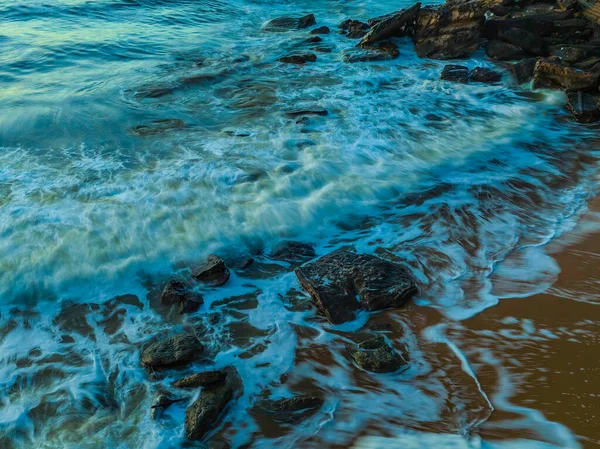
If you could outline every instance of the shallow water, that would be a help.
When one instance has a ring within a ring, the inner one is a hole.
[[[528,434],[507,432],[505,441],[493,442],[480,435],[480,426],[493,414],[495,400],[510,402],[509,387],[491,399],[470,365],[473,354],[454,341],[459,324],[506,298],[528,297],[553,285],[561,269],[543,246],[573,228],[596,189],[598,177],[597,127],[573,124],[563,111],[563,94],[515,85],[506,73],[502,85],[457,85],[438,80],[443,63],[416,58],[409,40],[397,40],[402,56],[389,62],[350,64],[341,63],[340,51],[356,44],[334,30],[344,18],[366,19],[409,5],[407,1],[300,2],[156,0],[106,1],[56,0],[20,2],[1,0],[0,63],[0,309],[0,441],[18,448],[163,448],[183,445],[183,405],[170,408],[163,422],[150,421],[149,410],[153,391],[181,375],[172,371],[155,381],[139,365],[139,346],[152,335],[202,326],[213,357],[188,369],[234,365],[244,381],[244,394],[231,408],[219,433],[235,447],[393,447],[388,437],[398,438],[403,447],[580,447],[577,434],[532,411],[506,421],[527,420]],[[407,310],[361,317],[342,326],[329,326],[293,289],[300,289],[291,266],[269,260],[267,254],[287,239],[311,242],[322,255],[344,245],[406,262],[418,278],[421,293]],[[199,312],[182,320],[157,306],[157,291],[166,279],[215,251],[233,265],[252,255],[257,261],[248,269],[235,269],[226,287],[203,291],[206,303]],[[376,323],[388,325],[387,337],[411,356],[409,371],[373,377],[352,365],[344,347]],[[310,48],[307,32],[269,33],[260,28],[271,17],[312,13],[333,31],[316,46],[332,49],[304,68],[280,64],[276,59],[291,51]],[[258,396],[287,396],[301,392],[325,395],[325,407],[310,420],[285,429],[252,411]],[[327,108],[329,115],[298,123],[284,112],[303,106]],[[481,52],[464,63],[492,67]],[[575,299],[597,304],[597,294]],[[135,300],[112,297],[135,293]]]

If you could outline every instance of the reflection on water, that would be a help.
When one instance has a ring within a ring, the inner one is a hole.
[[[307,32],[267,33],[260,26],[271,17],[314,12],[319,23],[333,28],[346,17],[366,19],[403,6],[393,2],[250,2],[38,0],[20,4],[0,0],[3,21],[0,78],[4,106],[0,111],[0,440],[7,448],[157,448],[182,447],[183,413],[194,393],[180,392],[184,399],[167,410],[162,421],[150,420],[152,394],[181,376],[180,370],[150,376],[139,364],[140,345],[151,336],[193,330],[207,344],[209,356],[186,371],[235,365],[245,388],[212,439],[224,438],[235,447],[396,447],[509,447],[579,447],[575,434],[525,405],[513,405],[515,375],[504,359],[517,360],[536,339],[561,339],[574,330],[538,330],[526,320],[498,321],[468,332],[462,323],[505,298],[528,297],[553,285],[561,268],[541,247],[574,226],[593,190],[598,170],[592,129],[564,120],[561,95],[529,92],[513,85],[508,74],[500,86],[450,84],[438,80],[442,63],[417,59],[410,42],[399,42],[401,58],[374,64],[344,64],[339,53],[355,43],[334,32],[324,37],[316,64],[299,67],[280,64],[276,59],[293,50],[309,48]],[[361,317],[342,326],[327,325],[301,293],[290,264],[266,256],[287,239],[311,242],[322,255],[344,245],[408,263],[418,279],[422,293],[407,310]],[[160,308],[156,295],[165,279],[214,251],[221,254],[234,269],[227,286],[203,291],[205,303],[198,312],[182,319]],[[408,371],[373,376],[355,366],[345,346],[376,330],[411,358]],[[294,426],[281,425],[255,411],[257,399],[303,393],[325,398],[321,411]],[[290,110],[325,108],[329,114],[296,118]],[[598,302],[562,287],[562,296],[582,301]],[[468,66],[489,64],[477,53]],[[256,263],[243,269],[239,261],[253,256]]]

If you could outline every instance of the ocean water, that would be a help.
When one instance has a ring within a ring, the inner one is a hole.
[[[438,80],[444,62],[418,59],[408,39],[397,39],[401,57],[388,62],[345,64],[339,53],[357,43],[337,33],[337,23],[347,18],[366,19],[411,5],[409,1],[119,0],[0,0],[0,337],[0,442],[9,448],[162,448],[195,447],[182,436],[185,401],[172,407],[161,422],[149,419],[152,394],[181,374],[171,372],[155,380],[139,365],[139,347],[149,338],[203,324],[211,358],[191,366],[187,371],[235,365],[245,389],[214,434],[236,447],[371,447],[526,448],[580,447],[575,434],[531,410],[513,410],[524,437],[491,442],[478,437],[478,429],[495,409],[468,360],[444,330],[508,298],[526,297],[550,287],[560,270],[543,246],[575,225],[598,183],[598,144],[596,128],[573,123],[564,110],[564,94],[516,85],[506,71],[501,85],[455,84]],[[320,255],[345,246],[399,260],[412,268],[421,290],[408,312],[363,315],[342,326],[328,325],[302,297],[289,292],[300,289],[291,265],[270,260],[268,253],[288,240],[312,243]],[[158,307],[156,298],[162,282],[212,253],[223,256],[233,268],[232,278],[223,288],[203,290],[205,305],[191,317],[179,318]],[[390,339],[397,348],[406,346],[412,362],[406,372],[372,377],[352,365],[344,347],[377,319],[391,325]],[[316,416],[288,429],[257,418],[252,405],[260,396],[283,397],[301,393],[321,394],[327,401]],[[305,44],[309,31],[270,33],[261,28],[272,17],[308,14],[333,30],[318,44]],[[317,53],[317,62],[300,67],[277,62],[282,55],[315,47],[331,51]],[[293,108],[325,107],[330,114],[298,123],[284,114]],[[494,67],[480,50],[463,64]],[[422,309],[437,313],[439,323],[415,320]],[[257,260],[249,270],[236,269],[238,261],[251,256]],[[500,376],[507,387],[500,403],[510,403],[510,379]],[[136,300],[112,300],[124,294],[138,295]]]

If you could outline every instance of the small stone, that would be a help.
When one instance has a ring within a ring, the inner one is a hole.
[[[470,74],[470,79],[475,82],[478,82],[491,84],[499,82],[502,78],[502,75],[498,72],[482,67],[475,67]]]
[[[302,54],[297,54],[289,55],[279,58],[279,61],[283,63],[296,64],[302,65],[308,62],[316,62],[317,58],[315,54],[309,53],[304,53]]]
[[[204,262],[197,266],[192,271],[192,277],[197,280],[215,286],[220,286],[225,284],[228,280],[230,276],[230,271],[223,260],[219,257],[213,254],[211,254]]]
[[[379,61],[389,60],[394,59],[400,55],[397,46],[391,42],[384,42],[378,45],[365,48],[360,48],[356,47],[343,50],[341,54],[343,61],[349,63]]]
[[[446,65],[442,71],[440,78],[446,81],[450,81],[462,83],[467,83],[469,78],[469,69],[465,66],[450,64],[451,65]]]
[[[198,359],[203,355],[204,347],[200,341],[195,336],[188,334],[181,334],[163,340],[152,343],[143,350],[141,356],[141,362],[144,366],[152,368],[159,368],[171,366],[182,365]]]
[[[212,371],[207,371],[198,373],[191,375],[179,380],[172,383],[173,387],[180,388],[196,388],[203,387],[215,384],[224,382],[227,376],[227,372],[216,370]]]
[[[326,26],[322,26],[311,30],[310,34],[329,34],[330,32],[330,31],[329,27]]]
[[[299,18],[288,17],[284,17],[273,19],[265,24],[262,29],[266,31],[276,32],[280,32],[287,31],[295,29],[301,29],[306,28],[312,26],[316,24],[316,20],[314,14],[310,14]]]
[[[387,342],[384,336],[376,336],[356,346],[349,347],[350,354],[356,363],[365,370],[377,373],[385,373],[397,371],[403,366],[408,364]]]
[[[578,91],[566,92],[567,100],[567,108],[578,122],[583,123],[589,123],[596,122],[600,119],[599,98],[585,92]]]

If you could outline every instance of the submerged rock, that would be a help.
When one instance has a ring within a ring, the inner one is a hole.
[[[310,34],[329,34],[330,32],[330,31],[329,27],[326,26],[322,26],[311,30]]]
[[[566,107],[572,114],[577,121],[581,123],[590,123],[598,121],[600,119],[599,98],[588,93],[579,91],[566,92],[567,101]]]
[[[539,58],[528,58],[513,64],[510,67],[511,71],[517,82],[520,84],[530,81],[533,77],[534,68]]]
[[[492,59],[499,61],[504,61],[523,59],[526,55],[525,51],[520,47],[503,41],[497,40],[491,40],[486,43],[485,50],[486,48],[486,54]]]
[[[172,119],[168,118],[166,119],[156,120],[147,125],[140,125],[136,126],[131,129],[131,133],[139,137],[143,137],[152,136],[165,133],[169,131],[181,129],[187,127],[184,121],[180,119]]]
[[[141,362],[144,366],[152,368],[159,368],[186,364],[198,359],[203,355],[204,347],[200,341],[194,336],[190,334],[181,334],[163,340],[152,343],[143,350],[141,356]]]
[[[450,64],[452,65],[446,65],[442,71],[440,78],[446,81],[450,81],[462,83],[467,83],[469,78],[469,69],[465,66]]]
[[[314,14],[310,14],[298,18],[290,17],[282,17],[273,19],[268,22],[263,26],[263,30],[267,31],[276,32],[281,32],[296,29],[303,29],[312,26],[316,24],[316,20]]]
[[[341,56],[343,61],[349,63],[375,61],[379,61],[395,59],[400,55],[397,46],[391,42],[383,42],[376,46],[371,46],[367,48],[356,48],[358,47],[343,50]]]
[[[223,260],[219,257],[211,253],[204,262],[195,267],[192,271],[192,277],[197,280],[214,286],[220,286],[225,284],[228,280],[230,276],[230,271]]]
[[[159,390],[155,394],[152,400],[151,411],[151,419],[156,420],[161,418],[164,411],[174,403],[181,401],[181,398],[175,398],[170,395],[165,391]]]
[[[421,3],[417,3],[410,8],[399,11],[384,18],[375,24],[359,43],[360,46],[368,46],[380,41],[396,37],[412,36],[415,28],[421,5]]]
[[[309,108],[303,108],[286,111],[284,115],[289,118],[296,118],[302,116],[316,115],[317,116],[328,116],[328,111],[321,107],[311,107]]]
[[[475,67],[470,74],[470,80],[477,82],[486,83],[491,84],[499,82],[502,78],[501,73],[492,70],[487,68],[481,67]]]
[[[356,363],[365,370],[377,373],[385,373],[397,371],[408,363],[389,345],[384,336],[376,336],[364,342],[354,346],[349,347],[350,354]]]
[[[274,415],[274,420],[281,423],[293,424],[301,421],[309,417],[318,411],[322,406],[324,402],[322,398],[309,396],[296,396],[296,397],[273,400],[269,400],[261,401],[258,405],[259,407],[270,414]]]
[[[314,258],[316,254],[313,246],[307,243],[289,241],[282,244],[268,256],[272,259],[286,261],[299,261]]]
[[[169,280],[163,290],[160,299],[162,305],[178,305],[180,313],[190,313],[196,311],[204,302],[201,294],[193,291],[190,287],[180,280]]]
[[[549,60],[539,60],[534,67],[533,86],[534,89],[541,88],[551,88],[555,89],[560,88],[570,90],[597,90],[600,74],[596,73],[583,71],[570,67],[566,67],[555,61]]]
[[[216,370],[211,371],[207,371],[198,373],[191,375],[179,380],[172,383],[173,387],[180,388],[196,388],[203,387],[215,384],[224,382],[228,374],[224,371]]]
[[[418,291],[411,272],[404,266],[366,254],[359,254],[345,250],[338,250],[296,269],[295,272],[302,286],[311,296],[315,304],[331,323],[337,324],[353,320],[357,311],[363,309],[371,311],[394,307],[401,307]]]
[[[302,53],[298,54],[294,54],[281,57],[279,61],[283,63],[298,64],[304,64],[307,62],[316,62],[317,58],[315,54],[309,53]]]

